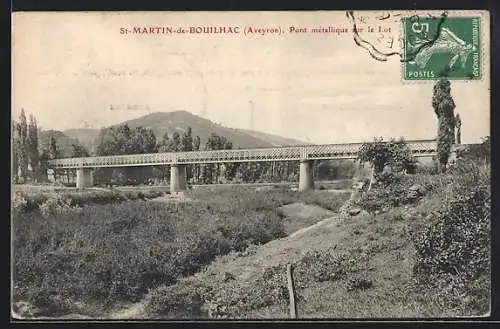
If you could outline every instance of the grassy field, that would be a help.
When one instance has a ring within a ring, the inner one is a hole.
[[[180,278],[195,274],[217,257],[232,252],[241,252],[253,245],[259,245],[287,235],[287,218],[277,210],[282,205],[298,202],[309,204],[320,204],[330,209],[338,209],[348,197],[348,194],[321,192],[316,194],[294,192],[284,188],[274,188],[258,191],[254,188],[232,187],[200,188],[186,192],[186,198],[194,202],[152,202],[136,195],[140,193],[155,196],[163,191],[113,191],[94,189],[83,191],[65,189],[48,192],[35,190],[25,187],[23,191],[17,191],[17,206],[13,208],[14,252],[14,301],[26,301],[36,308],[35,315],[48,315],[55,316],[74,312],[95,316],[112,309],[118,304],[138,301],[152,289],[164,284],[173,284]]]
[[[288,318],[286,264],[294,264],[299,318],[376,318],[475,316],[488,314],[490,305],[490,167],[462,161],[444,174],[390,175],[367,192],[347,201],[349,194],[320,190],[304,193],[293,191],[286,187],[205,186],[186,191],[185,202],[155,202],[134,195],[113,203],[96,204],[102,191],[88,191],[89,196],[76,198],[73,191],[56,191],[35,207],[18,206],[14,210],[14,301],[26,301],[35,306],[37,315],[57,315],[76,313],[94,317],[108,317],[122,308],[133,318]],[[339,208],[354,210],[350,215],[338,216]],[[314,224],[307,230],[299,230]]]

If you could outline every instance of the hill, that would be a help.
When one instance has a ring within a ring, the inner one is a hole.
[[[85,129],[72,129],[64,130],[62,133],[70,138],[76,139],[80,141],[82,145],[84,145],[87,149],[91,150],[94,145],[95,145],[95,141],[101,131],[98,129],[83,128]]]
[[[303,141],[299,141],[294,139],[282,137],[277,135],[255,131],[243,129],[236,129],[239,131],[249,135],[255,138],[261,139],[262,140],[273,145],[274,146],[278,146],[295,145],[312,144]]]
[[[228,128],[192,114],[186,111],[177,111],[168,113],[162,112],[153,113],[133,120],[125,121],[132,129],[139,126],[151,128],[159,139],[166,133],[170,135],[176,132],[182,133],[186,131],[188,127],[191,127],[194,135],[198,135],[203,143],[207,141],[211,133],[213,133],[230,139],[235,147],[248,148],[252,148],[269,147],[281,145],[292,145],[305,144],[304,142],[263,133],[240,129]]]
[[[55,130],[43,130],[39,132],[39,143],[42,148],[47,148],[50,143],[50,137],[54,137],[59,150],[62,152],[61,157],[72,157],[73,144],[82,145],[79,139],[71,137],[67,135],[62,132]]]
[[[122,122],[127,124],[132,128],[140,126],[152,129],[158,139],[161,139],[166,132],[170,136],[175,132],[184,133],[188,127],[192,128],[193,134],[199,136],[203,145],[208,139],[212,132],[230,139],[235,147],[246,148],[257,148],[279,146],[308,144],[304,142],[271,134],[242,129],[236,129],[222,126],[211,121],[192,114],[186,111],[177,111],[173,112],[159,112],[150,114],[134,119]],[[95,141],[99,134],[100,129],[69,129],[61,132],[68,137],[79,140],[83,145],[90,149],[95,145]]]

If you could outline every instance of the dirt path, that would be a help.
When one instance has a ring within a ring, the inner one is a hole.
[[[116,320],[119,319],[140,319],[145,318],[146,312],[145,306],[143,302],[139,302],[131,305],[121,310],[117,311],[111,313],[107,318]]]
[[[293,233],[288,236],[289,238],[293,238],[297,236],[301,235],[311,230],[317,229],[321,227],[321,226],[338,224],[343,220],[337,215],[335,216],[324,219],[319,222],[315,224],[301,229]]]

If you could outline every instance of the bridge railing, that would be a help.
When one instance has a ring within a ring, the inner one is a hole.
[[[352,144],[336,144],[314,145],[280,147],[252,149],[238,149],[205,151],[175,152],[106,156],[102,156],[78,158],[67,158],[50,160],[49,164],[55,168],[87,168],[154,165],[177,164],[206,163],[267,161],[285,161],[307,159],[313,160],[318,159],[342,159],[355,158],[363,143],[354,143]],[[435,153],[437,145],[436,140],[424,140],[420,141],[406,141],[415,156],[428,156]]]
[[[195,163],[216,162],[234,162],[257,161],[272,161],[300,159],[301,151],[304,147],[283,147],[279,148],[244,149],[217,150],[209,151],[180,152],[175,153],[177,163]]]

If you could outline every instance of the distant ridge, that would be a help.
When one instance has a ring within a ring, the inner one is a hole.
[[[158,139],[161,139],[166,132],[170,136],[175,132],[184,133],[190,126],[194,136],[198,135],[203,146],[212,133],[228,138],[232,141],[234,148],[256,148],[311,144],[306,142],[267,133],[243,129],[238,129],[226,127],[195,115],[187,111],[176,111],[174,112],[157,112],[145,115],[138,118],[121,122],[127,124],[132,128],[140,126],[152,129]],[[96,145],[96,140],[100,133],[100,129],[95,129],[84,128],[80,129],[68,129],[61,132],[64,136],[73,140],[77,140],[91,151]]]

